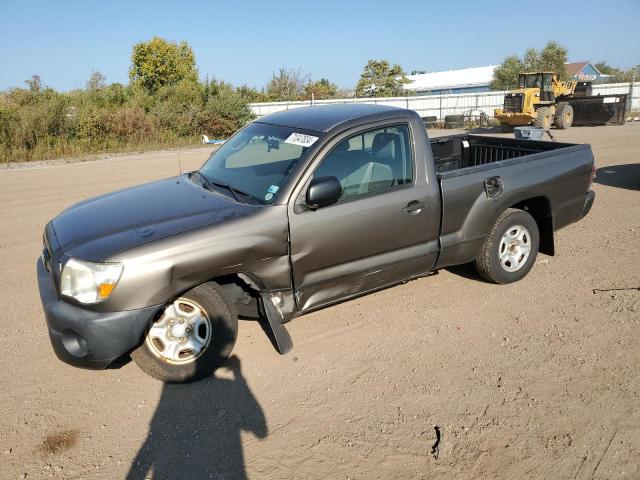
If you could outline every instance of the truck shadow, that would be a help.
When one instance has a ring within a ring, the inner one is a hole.
[[[257,438],[265,438],[268,433],[267,422],[262,409],[242,376],[240,359],[233,355],[224,366],[233,373],[233,379],[215,377],[190,384],[177,385],[165,384],[157,408],[151,421],[147,438],[137,453],[126,478],[130,480],[187,478],[192,479],[247,479],[241,437],[241,431],[252,432]]]
[[[446,267],[445,266],[445,270],[453,274],[461,277],[466,279],[473,280],[484,283],[490,283],[477,273],[473,263],[468,263],[466,264],[457,265]]]
[[[594,182],[603,185],[632,190],[640,190],[640,164],[623,164],[604,167],[597,169],[596,176]]]

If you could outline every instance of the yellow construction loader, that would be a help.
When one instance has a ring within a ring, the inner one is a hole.
[[[555,73],[551,72],[534,72],[519,74],[519,88],[509,92],[505,95],[504,108],[495,110],[495,116],[500,122],[502,132],[511,132],[515,126],[534,125],[548,130],[554,124],[556,128],[565,129],[571,127],[574,121],[574,110],[569,101],[573,103],[579,98],[591,95],[591,82],[565,81],[560,81]]]

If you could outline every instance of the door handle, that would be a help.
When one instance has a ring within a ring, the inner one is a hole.
[[[403,213],[408,213],[413,215],[418,214],[426,207],[428,206],[428,204],[423,202],[420,202],[416,200],[413,200],[408,203],[402,210]]]

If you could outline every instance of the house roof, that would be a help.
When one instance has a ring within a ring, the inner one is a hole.
[[[485,66],[483,67],[478,67],[436,72],[406,76],[412,83],[405,85],[405,89],[413,91],[422,91],[466,87],[481,86],[488,85],[492,80],[494,71],[498,66]]]
[[[565,66],[568,75],[571,77],[575,76],[583,70],[587,65],[591,64],[591,62],[589,61],[581,61],[583,62],[566,63]],[[595,70],[597,71],[597,69],[592,65]]]

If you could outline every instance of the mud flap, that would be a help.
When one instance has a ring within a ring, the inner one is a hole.
[[[282,316],[272,302],[269,294],[265,292],[260,292],[260,296],[263,312],[268,321],[269,326],[274,339],[276,348],[280,354],[285,354],[292,350],[293,346],[292,339],[282,323]]]

